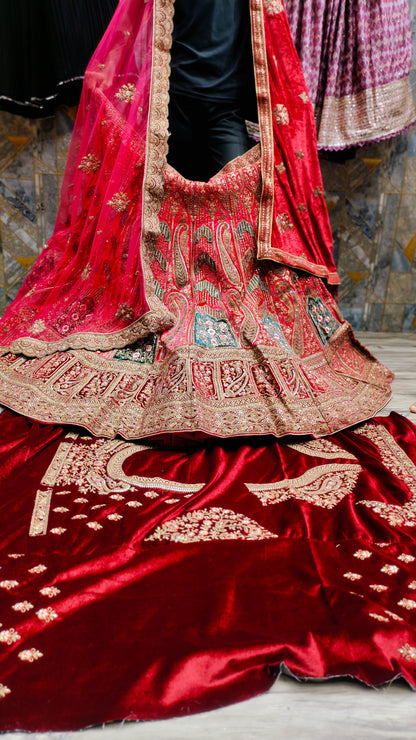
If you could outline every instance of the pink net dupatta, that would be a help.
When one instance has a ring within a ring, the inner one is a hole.
[[[76,349],[107,350],[126,346],[151,333],[160,332],[172,326],[174,318],[162,300],[167,286],[159,282],[152,270],[160,228],[158,216],[164,192],[168,133],[169,60],[174,0],[122,0],[113,19],[88,68],[63,184],[61,202],[54,234],[0,324],[1,349],[36,357],[71,348]],[[340,282],[331,255],[332,244],[316,150],[313,113],[281,0],[250,0],[253,44],[261,138],[262,192],[258,219],[251,225],[257,236],[257,256],[307,271],[332,283]]]

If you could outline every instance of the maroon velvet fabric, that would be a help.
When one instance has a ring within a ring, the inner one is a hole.
[[[56,427],[37,425],[6,412],[0,418],[1,481],[0,486],[1,547],[0,564],[0,730],[71,730],[112,720],[162,718],[205,710],[252,696],[269,688],[283,664],[298,677],[354,676],[374,686],[401,675],[416,687],[416,428],[397,414],[327,438],[306,443],[263,439],[249,443],[218,441],[185,449],[155,449],[122,440],[107,440],[71,434]]]

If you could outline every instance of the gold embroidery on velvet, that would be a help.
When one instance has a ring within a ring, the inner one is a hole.
[[[53,528],[50,530],[51,534],[61,535],[62,534],[67,531],[66,528],[58,527],[54,528]]]
[[[160,541],[165,540],[174,542],[187,543],[205,541],[238,539],[251,540],[276,539],[277,535],[261,527],[258,523],[243,515],[228,509],[213,507],[214,508],[191,511],[158,527],[152,535],[148,537],[146,541]]]
[[[115,194],[111,199],[107,201],[107,205],[111,207],[118,213],[122,213],[127,211],[131,202],[126,193],[120,192]]]
[[[361,469],[360,465],[348,464],[330,464],[313,467],[302,475],[296,478],[261,484],[246,484],[248,490],[258,497],[263,505],[275,504],[294,499],[302,501],[325,508],[331,509],[338,505],[343,498],[353,492]]]
[[[399,649],[399,652],[407,661],[416,660],[416,647],[411,646],[407,643]]]
[[[40,564],[38,565],[33,567],[28,570],[29,573],[34,574],[39,574],[47,570],[47,566],[43,565],[44,564]]]
[[[294,226],[288,214],[284,213],[280,213],[276,215],[276,220],[279,232],[283,234],[295,227]]]
[[[21,661],[28,662],[33,662],[43,657],[43,653],[35,648],[31,648],[20,652],[18,656]]]
[[[23,553],[10,553],[12,554],[8,554],[8,557],[12,559],[18,559],[25,556]]]
[[[52,598],[60,593],[60,589],[56,587],[52,586],[48,587],[45,587],[40,589],[40,594],[46,596],[50,598]]]
[[[365,560],[371,557],[373,553],[369,552],[371,551],[359,549],[361,550],[357,550],[354,554],[354,557],[361,560]]]
[[[94,522],[88,522],[86,526],[87,526],[91,529],[97,531],[103,529],[103,526],[97,522],[93,521]]]
[[[306,455],[324,459],[335,459],[340,458],[344,459],[357,460],[356,456],[327,439],[324,438],[320,439],[316,439],[301,443],[293,443],[287,445],[289,448]]]
[[[101,163],[99,159],[93,155],[93,154],[89,153],[81,159],[80,163],[77,168],[86,173],[94,172],[94,173],[98,171],[100,167]]]
[[[352,581],[357,581],[361,579],[362,579],[362,575],[352,572],[346,572],[348,573],[344,573],[344,577]]]
[[[14,611],[19,611],[17,612],[25,613],[30,610],[34,608],[33,604],[27,601],[22,601],[24,602],[19,602],[15,604],[11,607]]]
[[[0,581],[0,588],[3,588],[7,590],[11,590],[16,587],[19,586],[19,582],[15,580],[2,580],[4,581]]]
[[[50,507],[52,495],[52,489],[49,488],[45,490],[38,490],[36,496],[29,532],[29,536],[36,536],[45,535],[47,531]]]
[[[149,446],[126,443],[122,443],[120,449],[112,455],[107,464],[107,473],[113,480],[126,483],[131,487],[138,487],[147,488],[151,486],[160,490],[169,491],[179,493],[197,493],[203,489],[205,483],[195,484],[191,484],[181,483],[158,477],[149,477],[134,475],[130,476],[125,473],[123,469],[123,464],[131,455],[141,451],[151,449]]]
[[[265,10],[268,15],[273,16],[283,12],[284,8],[282,0],[263,0]]]
[[[10,646],[21,639],[21,635],[13,628],[9,628],[11,629],[0,631],[0,642],[6,644]]]
[[[321,187],[317,187],[312,191],[315,198],[316,197],[320,197],[324,195],[323,191]]]
[[[305,104],[309,102],[309,96],[307,92],[305,91],[299,94],[300,99],[305,103]]]
[[[115,95],[115,97],[124,102],[132,104],[135,96],[136,90],[135,84],[130,83],[122,85],[118,91]],[[129,35],[131,34],[126,31],[125,33]]]
[[[391,526],[416,526],[416,466],[386,429],[380,425],[370,422],[353,432],[357,435],[368,438],[378,449],[383,464],[393,475],[407,486],[412,495],[411,499],[402,505],[390,504],[382,501],[364,500],[359,503],[369,508],[388,522]]]
[[[385,564],[380,570],[380,571],[389,575],[394,575],[398,573],[400,568],[396,566],[391,564]]]
[[[398,605],[408,610],[411,610],[416,609],[416,601],[404,598],[398,602]]]
[[[403,562],[408,563],[414,562],[416,559],[415,557],[409,554],[400,554],[397,559]]]
[[[0,683],[0,699],[4,699],[7,695],[11,693],[11,690],[4,684]]]
[[[385,610],[384,613],[390,617],[395,621],[403,621],[403,618],[396,614],[388,610]]]
[[[384,585],[380,584],[370,584],[369,588],[376,592],[381,593],[389,589],[388,588],[388,587]]]
[[[53,512],[58,513],[65,513],[69,511],[70,510],[66,507],[54,507]]]
[[[52,607],[48,607],[40,609],[36,613],[36,615],[40,621],[43,621],[47,623],[51,622],[58,618],[58,615]]]
[[[377,620],[378,621],[387,623],[389,622],[389,618],[379,614],[375,613],[369,613],[369,616]]]
[[[109,515],[106,518],[111,521],[118,521],[124,518],[122,517],[124,516],[114,513]]]
[[[282,104],[277,104],[273,110],[273,116],[279,126],[282,125],[289,125],[289,114],[287,108]]]
[[[42,479],[41,484],[48,487],[53,487],[56,483],[59,475],[72,447],[73,442],[62,442],[59,446],[47,470]],[[77,439],[78,435],[74,435],[71,439]],[[68,439],[70,435],[66,435],[66,439]]]

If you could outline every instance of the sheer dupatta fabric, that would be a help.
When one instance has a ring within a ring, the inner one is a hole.
[[[151,271],[160,230],[158,215],[164,194],[168,140],[169,63],[174,7],[174,0],[121,0],[113,19],[88,68],[63,183],[61,202],[54,233],[0,324],[0,341],[3,353],[10,351],[38,357],[71,348],[108,350],[123,347],[147,335],[170,327],[175,320],[163,301],[166,285],[157,281]],[[257,258],[271,259],[307,271],[336,285],[339,281],[331,254],[331,236],[316,151],[313,114],[281,0],[250,0],[253,47],[261,139],[262,192],[257,220],[251,225],[256,234]]]

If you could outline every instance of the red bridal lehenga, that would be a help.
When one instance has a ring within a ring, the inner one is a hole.
[[[11,409],[0,416],[1,542],[0,729],[68,730],[113,720],[161,718],[213,708],[266,690],[284,667],[300,678],[352,675],[374,686],[401,676],[416,685],[416,545],[416,439],[414,426],[399,416],[370,420],[388,400],[391,374],[358,343],[330,293],[339,281],[331,256],[331,240],[316,152],[313,115],[281,0],[251,0],[250,7],[261,142],[205,183],[188,181],[167,165],[169,58],[173,0],[123,0],[90,65],[71,148],[55,233],[1,323],[0,401]]]

